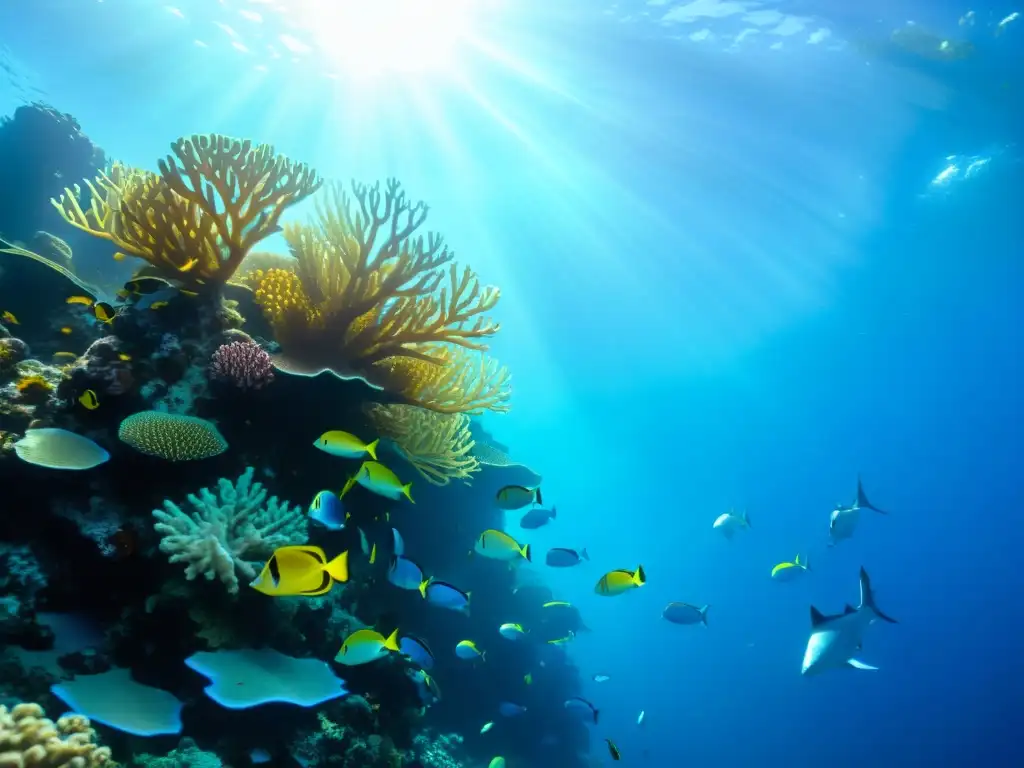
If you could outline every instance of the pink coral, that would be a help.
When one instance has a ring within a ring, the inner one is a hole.
[[[213,353],[209,370],[211,378],[231,384],[242,389],[258,389],[270,383],[274,377],[272,362],[269,354],[253,341],[238,341],[219,346]]]

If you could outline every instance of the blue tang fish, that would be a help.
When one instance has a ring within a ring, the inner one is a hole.
[[[514,717],[523,714],[528,709],[524,706],[509,702],[502,702],[499,706],[499,711],[502,716],[507,717]]]
[[[433,668],[435,661],[434,656],[425,642],[411,635],[402,636],[399,643],[400,652],[422,669],[428,670]]]
[[[309,517],[329,530],[335,531],[344,529],[345,515],[343,503],[336,494],[329,490],[322,490],[316,494],[309,507]]]
[[[556,518],[556,508],[552,507],[550,510],[538,507],[530,510],[523,515],[519,523],[520,527],[524,529],[536,529],[540,528]]]
[[[584,560],[590,560],[589,555],[585,548],[578,551],[572,549],[562,548],[554,548],[549,550],[546,556],[546,564],[551,567],[571,567],[579,564]]]
[[[430,603],[446,609],[469,613],[470,593],[464,592],[453,585],[440,581],[425,581],[420,586],[420,591],[423,597]]]
[[[402,589],[411,590],[420,590],[427,582],[420,567],[411,560],[400,556],[392,558],[388,574],[388,579],[390,583]]]

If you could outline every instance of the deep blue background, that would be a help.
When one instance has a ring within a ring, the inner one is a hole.
[[[0,28],[19,70],[114,156],[151,168],[176,136],[200,130],[252,136],[340,177],[397,177],[433,206],[432,220],[460,254],[505,291],[496,351],[515,373],[514,413],[488,424],[545,478],[544,494],[560,509],[557,525],[531,537],[539,553],[547,546],[588,546],[594,562],[550,577],[563,597],[579,604],[593,630],[568,648],[585,673],[613,677],[587,691],[603,712],[594,740],[616,739],[629,766],[647,749],[653,765],[1009,765],[1022,701],[1021,428],[1024,421],[1021,189],[1021,26],[995,38],[990,25],[1014,8],[977,8],[977,28],[956,25],[966,9],[946,3],[790,3],[786,9],[830,28],[836,51],[787,38],[778,52],[758,40],[732,50],[724,39],[744,26],[726,17],[679,28],[625,15],[653,10],[641,2],[601,3],[510,3],[484,30],[519,66],[476,57],[462,78],[351,89],[300,69],[255,74],[229,50],[191,45],[214,4],[196,5],[184,30],[157,3],[102,2],[5,3]],[[829,613],[857,599],[857,568],[870,570],[881,607],[901,624],[870,629],[862,658],[881,670],[799,677],[810,603]],[[888,33],[909,19],[975,42],[976,55],[962,62],[929,62],[888,46]],[[852,497],[859,472],[872,499],[893,514],[864,517],[854,539],[826,550],[827,513]],[[612,600],[594,596],[592,586],[603,571],[641,563],[650,577],[645,589]],[[987,172],[929,195],[929,183],[952,155],[992,155]],[[710,628],[668,626],[659,613],[669,599],[710,604]],[[710,529],[713,519],[731,506],[748,508],[754,528],[728,543]],[[769,569],[799,552],[810,555],[814,572],[801,584],[773,584]],[[723,37],[697,44],[686,35],[706,25]],[[8,92],[5,111],[30,92]],[[649,718],[644,731],[634,725],[641,708]]]

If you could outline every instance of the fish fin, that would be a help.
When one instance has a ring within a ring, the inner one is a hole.
[[[369,564],[375,564],[377,552],[377,546],[375,542],[372,547],[371,553],[369,559]]]
[[[635,572],[633,578],[634,583],[638,586],[643,586],[646,582],[646,575],[642,565],[638,565],[637,569]]]
[[[742,514],[742,519],[744,524],[746,528],[750,529],[752,527],[748,511],[744,510]]]
[[[370,455],[373,460],[377,461],[377,453],[376,453],[379,442],[379,438],[374,440],[370,443],[365,446],[365,451]]]
[[[412,483],[410,482],[402,486],[402,493],[411,503],[415,503],[415,501],[412,497],[411,492],[411,487]]]
[[[542,506],[543,502],[540,485],[535,490],[535,502]]]
[[[521,551],[522,556],[529,562],[532,562],[531,551],[531,547],[528,543],[527,545],[525,545]]]
[[[590,560],[590,557],[586,549],[587,548],[582,548],[580,552],[580,556],[584,559],[588,561]]]
[[[861,670],[878,670],[878,667],[872,666],[860,661],[856,659],[851,658],[845,663],[850,667]]]
[[[709,606],[710,605],[706,604],[698,610],[701,618],[702,624],[706,627],[708,626],[707,613]]]
[[[795,556],[794,561],[794,565],[799,566],[801,565],[800,557],[799,553]]]
[[[356,482],[357,473],[349,477],[345,484],[343,488],[338,495],[340,499],[344,498],[347,493],[349,492]]]
[[[806,571],[810,572],[811,570],[809,560],[809,555],[806,555],[802,561],[802,565]]]
[[[336,581],[344,583],[349,580],[348,559],[348,550],[340,554],[325,565],[324,569],[329,576]]]
[[[858,476],[857,499],[856,506],[859,508],[863,508],[872,510],[880,514],[888,515],[889,513],[871,504],[864,490],[860,476]]]
[[[889,623],[898,623],[897,621],[880,611],[876,605],[868,574],[862,565],[860,572],[861,608],[866,607],[883,620]]]
[[[844,615],[848,615],[856,612],[857,609],[847,603],[844,608]]]
[[[817,627],[826,622],[831,618],[822,613],[812,605],[810,608],[811,622],[813,628]]]
[[[555,519],[556,517],[556,508],[554,505],[551,510],[551,519]]]
[[[384,647],[389,650],[395,652],[400,652],[399,637],[399,629],[396,628],[385,640]]]

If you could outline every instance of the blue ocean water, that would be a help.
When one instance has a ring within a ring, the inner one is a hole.
[[[567,650],[584,675],[607,674],[608,682],[586,684],[585,694],[602,712],[591,741],[595,761],[608,761],[603,739],[613,739],[627,765],[869,765],[1011,764],[1022,677],[1015,641],[1022,626],[1016,511],[1022,504],[1019,436],[1024,417],[1019,194],[1024,181],[1022,21],[1009,21],[1013,4],[762,2],[727,0],[470,2],[450,58],[421,69],[432,45],[396,65],[417,38],[410,33],[351,54],[358,41],[314,3],[43,1],[0,7],[0,29],[11,76],[0,114],[27,98],[44,98],[76,116],[93,140],[124,161],[147,167],[177,135],[210,131],[257,137],[335,177],[399,177],[414,196],[431,202],[431,223],[503,293],[495,352],[515,374],[513,411],[486,424],[544,479],[543,492],[558,508],[557,524],[522,538],[536,547],[587,547],[592,561],[561,573],[529,565],[582,610],[589,627]],[[809,604],[831,614],[857,602],[857,571],[869,570],[881,608],[900,623],[869,628],[861,658],[881,669],[800,677],[800,664],[810,625]],[[854,539],[826,547],[829,511],[853,500],[858,477],[887,516],[864,515]],[[648,573],[647,586],[614,599],[593,594],[602,572],[639,565]],[[708,628],[671,626],[660,612],[670,600],[710,605]],[[797,584],[771,582],[770,567],[799,553],[810,556],[813,572]],[[749,510],[753,527],[728,542],[710,525],[731,507]]]

